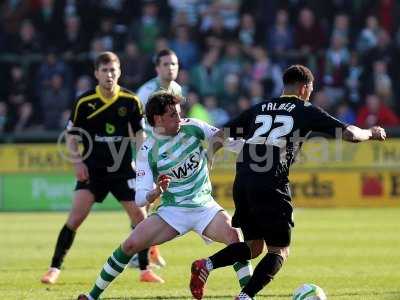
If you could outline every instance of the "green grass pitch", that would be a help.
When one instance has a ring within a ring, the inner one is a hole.
[[[291,295],[295,288],[303,283],[314,283],[322,287],[328,295],[328,299],[349,300],[375,300],[380,299],[393,300],[400,299],[400,208],[383,208],[381,209],[299,209],[295,211],[296,226],[294,230],[290,257],[277,277],[257,298],[276,300],[291,299]],[[0,213],[0,300],[23,299],[43,300],[48,299],[74,299],[79,293],[89,291],[107,257],[128,234],[128,221],[123,212],[97,212],[91,214],[80,230],[65,263],[59,282],[53,286],[41,285],[39,279],[48,266],[58,232],[66,218],[66,213]],[[205,245],[199,237],[192,233],[161,246],[161,250],[168,263],[167,268],[157,271],[167,281],[163,285],[138,283],[138,270],[127,269],[109,288],[103,295],[103,299],[191,299],[188,287],[190,264],[194,259],[206,256],[221,248],[219,244]],[[206,295],[206,299],[233,299],[239,290],[233,269],[225,268],[214,271],[209,279]]]

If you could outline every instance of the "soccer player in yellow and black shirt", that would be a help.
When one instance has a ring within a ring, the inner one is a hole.
[[[95,76],[98,81],[98,86],[80,96],[75,103],[67,127],[67,143],[74,165],[77,182],[72,207],[67,220],[59,234],[50,268],[41,279],[42,283],[53,284],[57,281],[65,255],[72,245],[76,231],[88,215],[94,203],[103,201],[109,192],[119,201],[127,213],[133,226],[143,220],[146,216],[146,212],[135,205],[135,195],[134,184],[135,172],[131,166],[132,158],[132,150],[129,143],[134,137],[138,148],[145,138],[143,127],[143,105],[134,93],[119,86],[118,81],[121,74],[120,61],[116,54],[109,52],[99,54],[95,62]],[[148,269],[148,250],[144,250],[140,256],[141,281],[154,282],[162,282],[164,280]],[[83,153],[78,152],[78,138],[82,138],[83,146]]]

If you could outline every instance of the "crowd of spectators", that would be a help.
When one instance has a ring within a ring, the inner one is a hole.
[[[189,100],[186,114],[205,118],[217,126],[254,104],[266,98],[279,96],[282,88],[281,74],[289,64],[300,63],[307,65],[316,74],[315,89],[312,101],[344,121],[366,127],[377,124],[388,127],[399,125],[400,103],[400,85],[394,84],[400,80],[400,6],[396,0],[196,0],[11,0],[3,0],[0,5],[0,78],[3,83],[0,87],[0,132],[18,132],[30,130],[61,130],[65,125],[71,104],[75,98],[94,85],[92,61],[98,53],[108,50],[117,52],[121,56],[123,74],[120,84],[134,91],[147,80],[155,75],[152,58],[157,51],[167,47],[173,49],[179,58],[181,71],[178,80]]]

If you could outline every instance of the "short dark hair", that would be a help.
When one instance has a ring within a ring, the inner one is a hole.
[[[111,62],[115,62],[119,64],[117,65],[120,65],[120,61],[118,57],[115,53],[110,51],[106,51],[99,54],[96,58],[94,64],[95,70],[98,70],[101,64],[107,64]]]
[[[175,55],[176,57],[176,53],[173,50],[169,49],[163,49],[159,51],[154,58],[154,63],[157,67],[160,63],[161,59],[161,57],[171,55]]]
[[[283,76],[283,81],[284,85],[288,85],[300,83],[302,84],[306,84],[310,83],[314,81],[314,77],[310,69],[302,65],[292,65],[285,70]]]
[[[169,92],[163,91],[159,91],[161,92],[156,92],[150,96],[146,105],[145,110],[146,117],[149,124],[154,127],[155,126],[154,115],[163,115],[167,110],[167,106],[173,106],[180,103],[181,99],[180,97]]]

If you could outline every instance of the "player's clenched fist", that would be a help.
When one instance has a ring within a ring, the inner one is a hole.
[[[385,140],[386,138],[386,134],[385,129],[379,126],[373,126],[372,128],[371,126],[371,131],[372,135],[371,139],[378,140]]]
[[[170,183],[171,179],[171,177],[167,175],[160,175],[157,180],[157,185],[162,193],[166,191]]]

